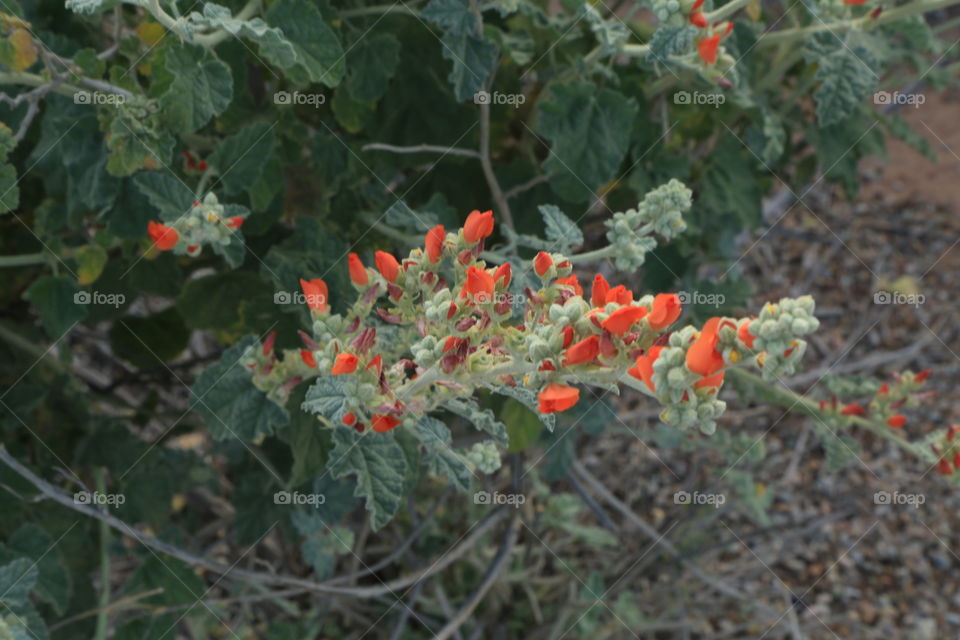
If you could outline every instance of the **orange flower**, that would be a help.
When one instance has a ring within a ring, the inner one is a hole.
[[[340,353],[337,356],[331,370],[332,375],[339,375],[353,373],[357,368],[359,359],[356,355],[349,353]]]
[[[690,15],[690,22],[694,25],[699,28],[706,28],[709,24],[705,16],[702,12],[695,12]]]
[[[367,285],[369,278],[366,269],[358,255],[355,253],[350,253],[348,256],[348,269],[351,280],[354,284],[361,287]]]
[[[840,412],[841,415],[863,415],[867,412],[862,406],[856,403],[849,403],[842,408]]]
[[[591,305],[596,308],[604,306],[607,302],[606,298],[610,288],[608,281],[604,277],[603,275],[598,273],[594,278],[591,291]]]
[[[497,267],[493,275],[495,282],[499,284],[505,288],[509,287],[512,276],[512,270],[510,262],[506,262]]]
[[[622,305],[629,305],[633,300],[633,292],[622,285],[618,285],[608,291],[605,297],[605,304],[608,304],[612,302]]]
[[[576,295],[581,296],[583,295],[583,290],[579,283],[577,276],[574,273],[566,277],[557,279],[555,282],[558,284],[569,286],[573,288]]]
[[[579,389],[561,384],[552,384],[545,387],[538,395],[539,404],[537,409],[542,413],[553,413],[567,410],[575,405],[579,399]]]
[[[393,416],[382,414],[374,414],[371,419],[373,430],[379,433],[387,432],[395,428],[401,421]]]
[[[847,5],[861,5],[865,4],[866,0],[844,0],[844,4]]]
[[[327,312],[328,308],[327,302],[328,300],[328,288],[325,282],[319,278],[308,280],[300,279],[300,284],[308,306],[311,311]]]
[[[149,221],[147,231],[149,236],[158,250],[165,251],[173,249],[179,240],[179,233],[173,228],[158,222],[153,221]]]
[[[465,240],[470,243],[475,243],[491,235],[494,227],[493,212],[489,210],[481,213],[479,210],[474,210],[468,216],[463,228],[464,236]]]
[[[438,225],[426,232],[425,241],[425,246],[428,257],[431,263],[435,263],[439,261],[441,257],[443,244],[446,236],[445,230],[443,225]]]
[[[538,276],[543,276],[553,265],[553,259],[548,253],[541,251],[535,256],[534,263],[535,270]]]
[[[637,357],[634,367],[627,371],[630,375],[643,381],[647,386],[651,392],[655,392],[654,384],[652,380],[654,363],[659,356],[663,348],[662,346],[656,345],[648,349],[647,352]]]
[[[350,426],[354,426],[357,421],[357,417],[353,412],[349,412],[343,416],[342,421],[344,425]]]
[[[376,368],[378,377],[382,372],[382,356],[379,354],[375,355],[366,366],[365,369],[368,370],[372,368]]]
[[[711,376],[725,366],[722,356],[716,349],[719,339],[718,334],[721,317],[712,317],[705,323],[700,335],[687,351],[686,364],[689,370],[702,376]]]
[[[698,51],[701,58],[706,64],[714,64],[717,59],[720,38],[720,34],[717,34],[700,40],[698,44]]]
[[[602,324],[603,328],[616,335],[622,335],[630,330],[634,323],[635,323],[647,315],[647,308],[638,306],[624,306],[612,312]]]
[[[475,300],[481,303],[492,301],[495,285],[494,277],[486,271],[477,267],[469,267],[466,272],[466,278],[460,295],[461,299],[470,296]]]
[[[226,226],[230,228],[239,229],[243,224],[245,220],[243,217],[238,216],[234,216],[227,219]]]
[[[721,371],[713,375],[701,378],[695,385],[696,388],[712,388],[717,392],[724,382],[725,372]]]
[[[599,336],[593,335],[572,345],[566,349],[565,356],[564,366],[569,366],[593,361],[599,355]]]
[[[952,475],[953,470],[948,460],[941,458],[938,462],[937,470],[939,474],[944,475]]]
[[[314,369],[317,365],[316,361],[313,355],[312,351],[305,349],[300,349],[300,355],[302,360],[307,366]]]
[[[564,349],[565,349],[571,345],[574,335],[574,330],[572,326],[565,326],[561,331],[563,338],[562,344]]]
[[[914,381],[920,383],[924,382],[928,379],[932,372],[930,368],[923,370],[918,373],[914,376]]]
[[[395,257],[388,253],[379,250],[375,252],[375,263],[382,276],[389,282],[395,282],[399,274],[400,267],[398,262]]]
[[[755,337],[750,333],[749,328],[751,322],[746,322],[738,329],[737,336],[738,334],[738,339],[750,349],[753,349],[754,341]]]
[[[887,421],[888,425],[893,428],[899,428],[903,427],[906,422],[906,418],[901,414],[897,414],[890,417]]]
[[[660,330],[674,323],[680,315],[682,307],[679,297],[675,294],[658,294],[654,299],[651,312],[647,318],[651,328],[655,330]]]

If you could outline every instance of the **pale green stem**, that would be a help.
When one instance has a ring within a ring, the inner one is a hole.
[[[44,264],[46,264],[48,260],[46,252],[37,252],[39,253],[4,256],[0,256],[0,268],[5,267],[17,267]]]
[[[712,12],[704,14],[704,16],[711,25],[725,19],[739,10],[752,2],[754,0],[732,0],[732,1]]]
[[[862,17],[848,20],[843,20],[828,24],[820,24],[774,32],[761,36],[758,42],[758,46],[768,46],[784,42],[806,39],[815,34],[824,32],[839,33],[853,29],[870,28],[928,12],[958,4],[960,0],[919,0],[893,9],[886,10],[876,18],[871,18],[869,14]]]
[[[766,396],[787,409],[801,412],[819,419],[822,414],[817,401],[797,393],[785,387],[765,381],[762,377],[740,368],[727,369],[727,374],[747,382],[752,386],[763,389]],[[922,447],[907,440],[901,436],[887,424],[878,422],[859,416],[843,416],[847,421],[893,443],[919,458],[928,462],[934,461],[932,454]]]

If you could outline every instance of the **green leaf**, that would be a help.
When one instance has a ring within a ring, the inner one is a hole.
[[[403,450],[392,435],[370,432],[361,435],[348,428],[335,428],[333,432],[334,449],[330,456],[329,467],[337,478],[352,474],[356,476],[357,485],[355,495],[366,498],[366,508],[370,512],[372,528],[377,531],[391,520],[401,505],[403,496],[404,480],[407,470],[407,463]]]
[[[298,511],[293,514],[292,519],[294,526],[304,539],[300,548],[304,558],[312,567],[318,579],[326,579],[332,574],[336,561],[336,556],[351,553],[354,542],[354,534],[352,530],[345,527],[338,526],[334,527],[327,526],[317,514],[307,511]]]
[[[445,408],[471,422],[479,430],[492,436],[500,446],[508,445],[508,437],[505,425],[497,419],[491,410],[481,408],[477,402],[471,398],[465,399],[452,399],[443,404]]]
[[[0,214],[15,210],[19,205],[19,199],[20,195],[16,168],[7,162],[7,157],[16,145],[13,132],[6,124],[0,122]]]
[[[505,423],[509,439],[508,451],[515,453],[523,451],[536,442],[544,426],[534,413],[522,403],[511,398],[505,401],[500,413]]]
[[[28,558],[19,558],[0,567],[0,603],[12,608],[19,608],[28,603],[29,594],[36,584],[39,573],[36,563]]]
[[[673,26],[662,26],[654,32],[649,44],[652,59],[657,62],[664,62],[669,56],[680,55],[692,50],[697,34],[697,28],[690,26],[677,27]]]
[[[266,60],[282,69],[288,69],[297,64],[297,53],[295,47],[286,37],[282,29],[270,26],[260,18],[245,21],[234,18],[229,8],[208,2],[204,7],[202,13],[193,12],[189,17],[194,26],[209,31],[221,29],[234,36],[251,40],[258,45],[259,52]]]
[[[290,486],[297,486],[318,475],[323,469],[327,455],[332,447],[329,430],[322,427],[314,415],[301,409],[307,390],[307,385],[298,385],[291,394],[286,406],[291,418],[287,431],[287,436],[293,458],[293,466],[291,470]]]
[[[91,15],[100,9],[104,3],[104,0],[66,0],[65,7],[77,13]]]
[[[348,64],[349,74],[346,85],[352,97],[359,101],[370,102],[379,100],[386,90],[390,80],[394,75],[400,59],[400,41],[390,33],[377,33],[361,37],[348,52]]]
[[[463,455],[452,449],[450,445],[452,441],[450,430],[444,423],[437,419],[429,416],[424,416],[414,424],[412,432],[423,445],[426,451],[424,462],[431,473],[437,475],[444,476],[462,492],[469,491],[473,473]]]
[[[551,413],[542,413],[537,410],[538,404],[537,393],[530,389],[523,387],[514,387],[506,385],[491,385],[489,388],[496,393],[518,401],[523,405],[541,421],[550,431],[554,430],[556,422],[556,415]]]
[[[50,604],[58,615],[62,615],[68,605],[71,592],[71,582],[70,575],[61,563],[59,556],[55,549],[56,541],[43,529],[34,523],[26,523],[17,529],[9,539],[9,553],[19,556],[25,556],[36,563],[38,571],[35,594]]]
[[[818,122],[822,128],[843,121],[850,117],[862,101],[873,93],[876,87],[881,65],[869,44],[860,34],[852,31],[845,34],[843,39],[832,33],[816,35],[807,41],[804,54],[818,65],[815,77],[819,84],[814,94]]]
[[[149,201],[157,210],[159,219],[163,221],[174,221],[188,213],[194,200],[194,194],[182,181],[169,171],[161,170],[159,171],[145,171],[137,173],[132,179],[135,186]]]
[[[454,88],[454,96],[457,101],[463,101],[471,99],[484,87],[496,64],[497,50],[496,44],[489,40],[471,33],[458,33],[448,30],[441,39],[443,57],[454,64],[448,78]]]
[[[37,310],[44,328],[52,339],[58,340],[69,330],[87,316],[87,306],[83,303],[85,299],[79,288],[68,278],[53,276],[44,276],[34,281],[22,296],[27,300],[31,302]]]
[[[471,10],[468,0],[433,0],[422,10],[422,17],[447,32],[459,35],[477,33],[477,17]]]
[[[155,83],[151,88],[151,94],[158,98],[164,122],[173,130],[180,133],[191,133],[203,126],[213,117],[223,112],[230,104],[233,98],[232,74],[226,64],[212,57],[201,47],[183,44],[165,47],[162,51],[163,67],[157,70]]]
[[[568,217],[555,205],[540,205],[538,209],[543,217],[547,239],[555,244],[559,252],[568,253],[572,247],[582,245],[584,241],[583,235],[575,222]]]
[[[288,423],[289,417],[286,410],[268,398],[265,393],[255,387],[249,374],[239,360],[254,342],[254,338],[246,338],[225,351],[220,361],[201,372],[191,390],[191,409],[202,415],[207,423],[214,438],[220,440],[234,437],[251,442],[262,435],[269,435],[277,428]]]
[[[733,134],[724,136],[711,153],[709,163],[705,169],[701,181],[698,205],[710,214],[703,226],[711,233],[720,233],[730,228],[754,227],[762,221],[762,195],[755,177],[757,159],[745,149],[743,145]]]
[[[191,280],[186,284],[177,300],[177,307],[187,326],[192,329],[212,329],[224,331],[242,328],[243,319],[241,313],[245,306],[272,305],[272,293],[267,285],[256,274],[245,271],[225,272]]]
[[[424,456],[424,463],[432,474],[446,477],[461,493],[468,493],[471,487],[471,483],[474,475],[465,457],[455,450],[448,448],[447,449],[429,452]]]
[[[586,201],[600,187],[615,178],[629,146],[629,137],[623,133],[630,130],[638,109],[637,102],[611,89],[601,88],[587,81],[552,85],[550,98],[539,103],[540,133],[551,142],[550,155],[543,164],[544,170],[551,175],[551,187],[564,198],[574,201]]]
[[[581,6],[581,15],[585,18],[601,47],[602,55],[607,56],[617,53],[629,38],[630,33],[622,19],[616,16],[606,21],[597,10],[591,4],[585,3]]]
[[[278,0],[270,6],[265,18],[269,24],[282,30],[285,37],[293,47],[295,55],[295,63],[288,66],[280,65],[293,81],[304,84],[311,83],[320,83],[331,88],[336,87],[341,81],[345,72],[344,52],[337,35],[324,19],[314,3],[304,0]],[[274,56],[273,62],[279,64],[280,56]]]
[[[142,369],[151,369],[164,366],[164,363],[171,361],[186,349],[190,334],[175,306],[149,316],[130,316],[119,319],[111,328],[109,334],[111,346],[115,354]]]
[[[209,163],[219,171],[218,180],[228,195],[236,194],[253,187],[261,177],[265,166],[265,160],[272,154],[276,141],[274,133],[275,124],[259,122],[250,125],[224,140],[213,154],[209,158]]]
[[[346,400],[346,393],[343,382],[332,376],[318,377],[307,391],[305,399],[300,407],[306,412],[321,416],[334,426],[342,426],[342,419],[348,411]]]

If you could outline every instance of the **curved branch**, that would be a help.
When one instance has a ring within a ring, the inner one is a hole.
[[[146,546],[178,559],[192,567],[200,567],[221,575],[268,585],[302,588],[308,591],[346,597],[370,598],[389,594],[421,581],[443,570],[464,556],[478,543],[480,539],[505,517],[510,507],[499,507],[473,527],[467,536],[440,558],[423,570],[404,575],[380,585],[365,587],[338,587],[325,582],[317,582],[307,579],[243,569],[210,560],[193,554],[152,536],[140,532],[115,516],[86,505],[75,502],[73,498],[39,477],[10,455],[4,446],[0,444],[0,461],[39,490],[42,495],[65,507],[101,521],[125,535],[134,538]]]
[[[619,512],[636,527],[673,557],[705,584],[723,594],[742,600],[746,598],[745,594],[715,577],[705,572],[692,562],[685,558],[673,544],[667,540],[654,528],[633,511],[623,502],[614,496],[606,486],[586,469],[580,461],[574,461],[573,470],[603,499]]]
[[[479,152],[469,149],[424,144],[413,146],[407,146],[403,147],[381,143],[369,143],[360,148],[364,151],[381,150],[401,154],[426,153],[435,153],[479,159],[481,156]]]

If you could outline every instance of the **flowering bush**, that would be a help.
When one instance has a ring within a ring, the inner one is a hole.
[[[951,79],[950,44],[925,19],[959,0],[821,1],[782,6],[750,0],[652,0],[648,3],[428,0],[383,4],[318,0],[224,0],[187,6],[172,0],[7,0],[0,4],[0,263],[3,275],[0,507],[0,639],[218,637],[224,624],[215,606],[195,607],[215,587],[245,620],[235,635],[292,638],[351,636],[358,621],[391,612],[339,605],[357,597],[378,608],[380,597],[444,576],[436,599],[445,624],[430,637],[454,637],[514,557],[520,512],[579,545],[612,547],[609,531],[577,521],[593,505],[554,482],[580,476],[572,432],[597,435],[625,414],[609,398],[628,388],[646,397],[660,419],[645,435],[666,449],[703,447],[762,463],[764,447],[742,430],[718,428],[728,400],[741,396],[805,413],[835,467],[850,459],[860,430],[882,437],[954,482],[960,480],[960,446],[954,426],[916,434],[928,372],[904,372],[889,382],[847,380],[828,398],[801,396],[782,383],[798,372],[818,320],[812,297],[781,298],[751,310],[735,240],[763,223],[763,199],[774,186],[805,194],[805,185],[827,179],[856,194],[858,159],[882,151],[886,135],[932,152],[873,92],[893,88],[888,68],[939,84]],[[763,524],[771,498],[760,496],[749,473],[735,469],[736,508]],[[247,607],[261,597],[281,602],[282,616],[261,620]],[[505,536],[492,559],[470,549],[496,528]],[[329,596],[334,605],[307,614],[302,592]],[[483,575],[443,570],[462,560],[489,563]],[[445,504],[448,486],[475,495],[472,506]],[[693,290],[717,303],[686,299]]]

